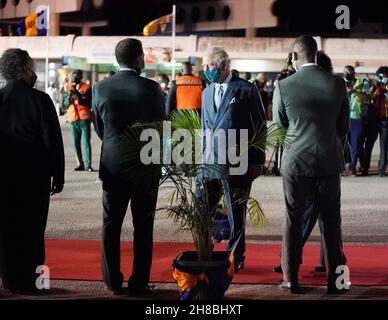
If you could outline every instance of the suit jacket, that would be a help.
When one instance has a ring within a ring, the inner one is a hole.
[[[12,80],[7,82],[6,86],[0,90],[0,147],[1,151],[0,164],[0,183],[3,183],[8,179],[8,181],[19,181],[20,186],[33,184],[38,179],[48,179],[52,177],[59,183],[64,183],[64,149],[61,131],[57,115],[51,98],[45,93],[34,89],[22,80]]]
[[[202,106],[201,117],[203,137],[203,147],[206,148],[206,141],[205,130],[208,129],[214,132],[220,129],[225,131],[227,138],[228,136],[227,129],[236,129],[239,134],[239,129],[248,129],[248,137],[251,138],[254,132],[254,126],[260,127],[261,126],[266,127],[265,112],[259,98],[258,93],[254,85],[240,78],[233,77],[229,83],[218,111],[216,113],[214,103],[215,85],[214,83],[205,88],[202,95]],[[213,179],[221,179],[226,178],[229,173],[230,164],[223,165],[220,163],[221,158],[218,152],[218,139],[213,136],[212,139],[214,147],[212,151],[217,168],[210,166],[203,172],[204,178]],[[255,165],[261,165],[265,163],[265,153],[256,149],[249,148],[248,157],[248,166]],[[227,153],[230,148],[236,147],[233,145],[228,146],[228,138],[224,149]],[[238,134],[237,139],[238,145],[240,139]]]
[[[340,159],[340,141],[347,133],[349,129],[349,101],[343,80],[334,76],[315,65],[313,66],[306,66],[292,76],[280,81],[275,89],[273,101],[273,112],[274,122],[287,129],[293,140],[285,149],[283,154],[281,171],[283,174],[312,177],[321,177],[339,174],[343,167],[343,159]]]
[[[100,163],[100,178],[105,182],[113,183],[118,182],[123,182],[125,172],[132,167],[128,162],[121,145],[123,132],[136,121],[146,122],[157,121],[165,119],[165,107],[161,90],[159,84],[154,81],[138,76],[135,72],[129,71],[121,71],[109,78],[108,78],[93,86],[92,91],[92,104],[93,124],[98,135],[102,140],[102,147]]]

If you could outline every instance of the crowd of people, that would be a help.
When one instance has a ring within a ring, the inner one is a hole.
[[[261,72],[252,81],[247,73],[244,80],[231,66],[229,55],[220,47],[211,47],[204,56],[202,77],[194,75],[190,62],[182,64],[182,73],[170,83],[166,75],[158,75],[157,82],[140,76],[145,64],[142,43],[135,39],[125,39],[116,44],[115,55],[121,70],[91,87],[82,81],[82,71],[73,71],[67,102],[67,121],[70,125],[77,162],[76,171],[92,171],[90,136],[92,122],[102,144],[99,174],[102,184],[103,221],[102,232],[102,273],[107,289],[114,294],[121,294],[124,280],[120,267],[120,234],[127,208],[130,203],[134,228],[134,250],[133,271],[128,281],[128,293],[136,295],[154,291],[155,287],[149,284],[152,256],[154,219],[161,168],[155,167],[153,177],[146,180],[135,174],[132,179],[123,179],[125,168],[120,136],[128,126],[137,121],[149,122],[166,120],[172,112],[183,110],[196,110],[201,114],[202,130],[247,130],[249,139],[256,134],[255,127],[266,128],[270,103],[265,86],[268,78]],[[335,284],[337,267],[346,264],[341,235],[340,180],[348,162],[352,174],[356,174],[358,159],[364,176],[369,173],[371,153],[375,141],[380,134],[380,148],[379,175],[384,176],[387,162],[388,134],[388,67],[379,68],[377,83],[367,79],[357,79],[353,67],[346,66],[343,78],[334,75],[330,59],[324,52],[318,51],[316,41],[311,36],[302,36],[296,39],[284,70],[279,74],[273,95],[273,121],[293,134],[292,144],[278,147],[274,172],[282,175],[286,206],[285,223],[280,265],[274,270],[283,274],[284,279],[278,286],[293,293],[299,292],[298,270],[302,260],[302,249],[318,219],[322,235],[321,269],[327,272],[328,293],[342,292]],[[0,72],[8,84],[0,91],[0,108],[4,116],[0,118],[0,146],[5,152],[1,159],[0,200],[3,204],[0,213],[0,274],[4,287],[15,293],[35,292],[36,267],[45,263],[44,239],[50,195],[62,192],[64,181],[64,156],[62,136],[53,101],[48,95],[33,89],[36,79],[33,61],[25,50],[9,48],[0,59]],[[248,170],[243,175],[230,175],[230,164],[221,164],[217,170],[208,170],[200,178],[211,199],[219,202],[223,182],[249,196],[253,181],[265,172],[266,155],[264,150],[249,150]],[[227,249],[234,252],[234,268],[237,272],[245,267],[245,241],[246,205],[240,203],[233,206],[233,223]],[[137,173],[148,169],[138,159],[136,165]],[[21,184],[29,190],[19,199]],[[214,160],[219,159],[218,147],[212,150]],[[84,143],[84,162],[81,147],[81,139]],[[214,135],[212,143],[218,144]],[[226,149],[235,147],[225,144]]]

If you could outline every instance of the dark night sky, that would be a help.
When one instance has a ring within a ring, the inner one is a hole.
[[[275,16],[279,17],[279,27],[268,30],[264,30],[259,34],[270,35],[293,35],[296,33],[310,33],[324,35],[339,35],[335,25],[336,14],[334,9],[341,4],[345,4],[349,6],[351,14],[351,27],[354,27],[360,21],[368,24],[375,23],[380,23],[380,28],[383,34],[388,35],[388,9],[387,4],[380,0],[357,1],[343,0],[323,0],[319,1],[315,0],[308,1],[296,0],[274,0],[273,11]],[[179,13],[179,4],[186,1],[156,0],[106,0],[103,10],[96,12],[88,11],[88,5],[83,6],[86,12],[73,14],[64,14],[62,20],[95,20],[99,18],[106,18],[109,22],[109,27],[97,28],[93,30],[93,34],[100,35],[108,35],[141,34],[144,25],[156,18],[171,12],[172,3],[176,3]],[[365,31],[365,36],[381,36],[381,34],[376,34],[377,31],[372,31],[369,29]],[[352,35],[348,32],[341,31],[340,36],[346,36]],[[188,1],[185,2],[193,3],[195,1]],[[61,33],[67,33],[65,29]],[[218,1],[214,0],[215,5]],[[190,18],[189,14],[185,17]]]

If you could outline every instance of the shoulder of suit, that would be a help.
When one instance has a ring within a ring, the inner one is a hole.
[[[51,102],[51,100],[50,96],[46,93],[40,90],[34,89],[36,88],[31,88],[32,90],[32,94],[41,101],[43,100],[43,101],[47,102]]]
[[[204,93],[208,93],[207,92],[212,90],[212,87],[213,89],[215,85],[214,84],[210,84],[206,86],[202,92]]]
[[[239,77],[232,77],[232,78],[228,84],[229,85],[242,87],[249,88],[253,87],[253,84],[250,82],[246,80]]]

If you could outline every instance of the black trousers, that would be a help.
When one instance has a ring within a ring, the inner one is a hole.
[[[4,288],[12,290],[27,290],[36,289],[36,280],[39,275],[35,272],[38,266],[44,265],[45,257],[45,240],[44,238],[49,207],[50,189],[50,179],[40,179],[23,177],[28,181],[21,186],[18,179],[14,179],[10,182],[0,181],[0,202],[1,206],[0,211],[0,275],[2,279]]]
[[[340,175],[325,177],[313,178],[289,175],[283,175],[283,182],[286,206],[286,212],[283,233],[282,256],[282,268],[285,281],[298,282],[298,277],[299,267],[302,259],[303,241],[303,225],[304,215],[306,211],[307,200],[314,198],[315,205],[321,216],[323,227],[323,240],[325,248],[324,253],[327,272],[327,282],[333,283],[336,278],[336,268],[340,265],[345,265],[345,259],[342,248],[341,218],[340,213],[340,199],[341,195],[340,182]]]
[[[365,128],[363,140],[364,164],[364,169],[366,172],[369,170],[370,166],[372,152],[373,148],[378,136],[378,119],[374,117],[369,117],[365,125]]]
[[[129,201],[131,201],[132,220],[134,229],[133,248],[134,252],[133,269],[132,274],[128,281],[128,288],[143,290],[149,282],[152,260],[153,234],[154,218],[157,200],[159,178],[152,181],[132,183],[128,185],[122,184],[113,184],[103,183],[103,220],[102,243],[102,268],[103,278],[108,288],[115,290],[122,288],[123,276],[120,269],[120,238],[123,221],[128,207]]]
[[[248,173],[244,175],[232,176],[228,177],[229,188],[231,193],[231,197],[233,214],[233,226],[231,226],[231,235],[227,246],[227,250],[230,251],[234,250],[234,258],[236,262],[245,261],[245,256],[244,254],[246,249],[245,240],[246,215],[247,209],[246,202],[240,204],[235,200],[247,198],[251,192],[252,180]],[[212,209],[208,211],[213,211],[220,200],[222,193],[221,185],[219,180],[213,180],[207,183],[207,187],[209,200],[209,207]]]

